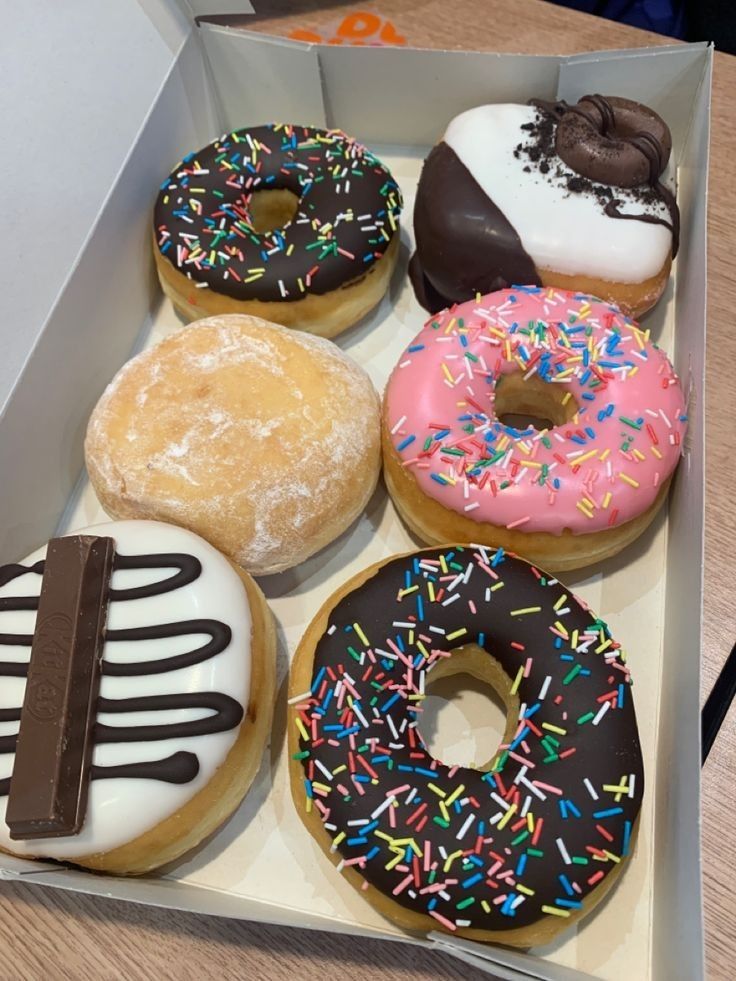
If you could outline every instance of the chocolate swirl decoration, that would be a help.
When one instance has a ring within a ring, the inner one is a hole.
[[[621,201],[614,198],[604,208],[609,217],[662,225],[672,231],[672,256],[676,256],[679,246],[680,217],[674,194],[659,180],[670,158],[672,144],[670,130],[660,116],[648,107],[628,99],[595,94],[582,97],[575,106],[563,100],[552,102],[531,99],[530,104],[556,119],[555,149],[561,160],[582,177],[614,187],[633,188],[648,184],[667,209],[670,221],[645,213],[627,214],[620,210]]]
[[[244,707],[234,699],[217,691],[196,693],[155,695],[121,699],[98,698],[98,712],[119,715],[137,712],[164,712],[179,709],[194,709],[209,712],[204,717],[183,722],[170,722],[154,725],[113,726],[97,722],[94,731],[94,743],[123,743],[185,738],[227,731],[240,724]],[[200,646],[182,654],[127,663],[102,660],[102,675],[110,677],[140,677],[169,672],[201,663],[224,651],[231,641],[231,629],[220,620],[194,619],[135,628],[106,630],[105,643],[156,640],[198,634],[208,635],[210,639]],[[174,573],[166,578],[139,586],[110,590],[110,603],[164,595],[197,580],[202,572],[201,562],[193,556],[181,553],[161,553],[136,556],[116,554],[112,570],[176,569]],[[199,773],[199,760],[194,753],[179,751],[163,759],[111,766],[92,765],[91,779],[132,778],[156,780],[174,784],[186,784]],[[44,561],[40,560],[31,565],[11,564],[0,567],[0,587],[26,574],[44,575]],[[39,602],[37,595],[0,598],[0,612],[37,610]],[[27,677],[28,662],[0,661],[0,677]],[[0,646],[31,648],[33,635],[0,633]],[[0,754],[14,753],[17,735],[0,736]],[[20,720],[21,708],[0,709],[0,723]],[[11,778],[0,779],[0,796],[8,796]]]

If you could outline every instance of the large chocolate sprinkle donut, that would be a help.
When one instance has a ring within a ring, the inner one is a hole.
[[[306,825],[348,878],[383,913],[409,929],[442,928],[465,935],[521,946],[547,941],[594,907],[614,881],[632,848],[643,791],[643,768],[628,669],[622,652],[603,623],[557,581],[518,558],[478,546],[444,546],[390,559],[359,574],[326,603],[304,635],[292,667],[290,736],[292,789]],[[475,673],[497,687],[509,710],[505,739],[486,770],[446,765],[431,755],[416,725],[428,681],[459,670]]]

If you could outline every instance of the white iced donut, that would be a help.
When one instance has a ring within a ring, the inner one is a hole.
[[[14,767],[16,743],[44,571],[45,545],[19,563],[0,567],[0,849],[22,857],[67,860],[89,868],[124,874],[142,873],[177,858],[217,828],[239,804],[257,772],[271,724],[275,668],[275,637],[270,613],[256,584],[201,538],[185,530],[157,522],[125,521],[105,524],[78,533],[113,538],[115,552],[105,627],[101,678],[86,815],[78,835],[13,841],[6,823],[6,809]]]

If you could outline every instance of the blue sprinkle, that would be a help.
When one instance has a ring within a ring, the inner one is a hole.
[[[563,874],[559,874],[558,878],[568,896],[574,896],[574,891],[567,877]]]
[[[593,812],[593,817],[596,819],[600,819],[617,815],[623,813],[623,808],[619,807],[616,807],[601,811]]]

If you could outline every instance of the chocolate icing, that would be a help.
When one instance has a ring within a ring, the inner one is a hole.
[[[92,734],[94,723],[114,545],[110,537],[72,536],[49,541],[23,701],[15,747],[15,757],[5,818],[12,840],[78,835],[85,818],[92,751]]]
[[[360,859],[359,872],[369,883],[408,909],[468,921],[469,929],[502,930],[528,926],[544,916],[543,905],[554,906],[561,917],[576,906],[615,865],[601,850],[623,855],[643,798],[643,765],[628,677],[605,625],[569,595],[568,589],[518,559],[499,553],[448,546],[390,560],[357,589],[344,596],[329,614],[329,629],[316,644],[309,707],[297,706],[311,739],[298,741],[309,796],[311,779],[330,791],[314,800],[343,859]],[[450,768],[431,757],[415,724],[421,705],[422,677],[427,661],[418,648],[417,633],[436,664],[435,649],[449,651],[472,642],[487,650],[516,681],[524,715],[514,742],[516,757],[501,753],[489,774],[467,767]],[[404,842],[413,839],[439,863],[438,880],[448,880],[443,894],[425,888],[436,880],[421,861],[413,862],[410,850],[397,873],[386,838]],[[533,850],[521,806],[500,831],[498,817],[516,792],[529,797],[536,824],[544,822]],[[599,725],[590,721],[616,688],[623,703],[605,713]],[[603,787],[620,784],[623,774],[635,776],[632,793],[615,796]],[[434,593],[428,593],[421,561],[435,560]],[[520,901],[512,910],[510,900],[484,911],[480,901],[491,901],[506,892]],[[335,698],[335,678],[350,679],[350,699]],[[585,633],[594,639],[572,651],[568,637]],[[456,800],[443,827],[438,800]],[[422,802],[429,817],[422,829],[413,813]],[[461,835],[459,830],[469,814],[475,814],[472,830]],[[532,794],[529,781],[543,781],[544,793]],[[395,800],[391,822],[386,802],[396,787]],[[578,881],[576,892],[560,883],[567,877]],[[449,872],[443,862],[463,849]],[[585,788],[585,777],[598,789],[596,798]],[[564,861],[557,840],[562,840],[571,861]],[[415,880],[397,889],[407,870]],[[521,674],[528,657],[531,661],[527,677]]]
[[[159,249],[174,266],[197,283],[239,300],[297,301],[309,293],[326,294],[365,275],[385,251],[397,229],[402,203],[399,188],[383,164],[361,145],[340,132],[305,127],[264,125],[235,131],[187,156],[163,184],[155,205],[154,226]],[[249,209],[250,196],[257,190],[289,190],[299,198],[296,216],[281,229],[260,233],[254,230]]]
[[[419,182],[414,212],[414,224],[417,258],[411,262],[412,283],[420,285],[417,300],[432,312],[472,297],[476,292],[489,293],[517,283],[541,285],[532,260],[525,251],[518,235],[501,211],[485,193],[453,150],[442,141],[432,149],[424,164]]]
[[[94,728],[94,742],[113,743],[152,741],[204,735],[229,730],[241,722],[244,712],[241,704],[223,693],[172,694],[123,699],[98,698],[96,711],[117,714],[144,711],[169,711],[173,709],[200,709],[207,713],[201,718],[185,722],[143,726],[111,726],[97,722]],[[141,660],[127,663],[102,660],[102,675],[133,677],[165,673],[206,661],[226,649],[231,640],[231,628],[218,620],[194,619],[173,623],[106,631],[104,642],[141,641],[197,634],[209,634],[210,640],[192,651],[159,659]],[[142,586],[109,590],[109,603],[121,602],[168,593],[196,580],[201,573],[201,563],[189,554],[160,553],[148,555],[115,555],[113,570],[176,569],[175,574]],[[120,777],[157,780],[173,783],[184,783],[195,778],[199,770],[199,762],[193,753],[176,753],[161,760],[110,767],[96,766],[91,767],[91,779],[106,779]],[[0,586],[29,573],[44,575],[45,562],[40,560],[31,565],[11,564],[0,567]],[[0,598],[0,611],[39,609],[38,595]],[[26,677],[28,670],[28,663],[0,662],[0,677]],[[33,635],[0,633],[0,646],[32,646]],[[17,736],[0,736],[0,753],[14,753]],[[0,710],[0,721],[13,721],[20,717],[20,709]],[[0,796],[8,795],[11,779],[0,780]]]

